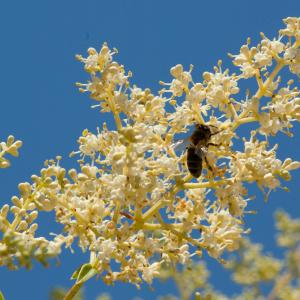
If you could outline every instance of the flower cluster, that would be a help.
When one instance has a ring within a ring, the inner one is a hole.
[[[7,168],[10,166],[10,162],[7,158],[3,157],[7,154],[9,154],[16,157],[19,155],[18,150],[22,145],[22,142],[19,140],[15,141],[15,140],[14,136],[10,135],[7,139],[7,141],[5,142],[0,142],[0,168]]]
[[[192,77],[192,66],[186,72],[181,64],[171,68],[171,83],[161,82],[163,87],[156,95],[148,89],[142,89],[130,83],[131,72],[126,73],[124,67],[113,60],[117,50],[110,50],[105,43],[98,53],[94,48],[89,48],[87,57],[77,56],[90,76],[88,83],[77,83],[82,92],[88,92],[102,112],[113,113],[116,126],[104,124],[95,134],[86,129],[78,140],[79,148],[73,155],[79,154],[79,168],[67,171],[59,165],[59,159],[48,162],[39,176],[32,176],[33,184],[23,183],[20,187],[21,196],[13,198],[14,205],[10,209],[14,217],[13,223],[7,221],[8,206],[2,207],[2,232],[12,232],[13,236],[23,237],[30,249],[27,255],[37,257],[36,251],[40,250],[46,258],[59,254],[62,243],[69,247],[77,240],[82,250],[91,252],[90,262],[79,269],[74,276],[80,284],[92,276],[99,273],[108,285],[119,280],[139,285],[143,280],[150,284],[163,264],[179,263],[187,264],[194,255],[201,256],[203,250],[220,261],[224,251],[235,251],[247,230],[244,226],[243,218],[249,197],[247,185],[255,182],[261,189],[270,191],[280,186],[282,180],[290,179],[290,171],[300,167],[299,163],[289,158],[282,161],[276,157],[277,146],[270,145],[266,137],[292,128],[292,123],[299,120],[299,90],[290,81],[283,87],[278,74],[286,66],[293,73],[298,74],[299,28],[294,24],[298,19],[289,18],[283,21],[288,25],[273,42],[262,35],[261,43],[250,48],[250,41],[242,47],[239,55],[231,55],[234,65],[240,68],[240,74],[231,74],[228,69],[222,71],[222,62],[211,72],[203,72],[203,81],[197,83]],[[192,178],[186,164],[186,153],[177,151],[174,146],[177,134],[186,133],[192,124],[202,124],[215,129],[209,143],[202,146],[202,174],[197,180]],[[45,248],[35,236],[37,226],[34,222],[38,210],[55,211],[56,221],[63,225],[63,233],[58,235]],[[253,123],[253,133],[242,137],[244,141],[244,149],[239,149],[236,129],[245,123]],[[258,90],[252,94],[243,92],[239,86],[241,81],[255,76]],[[8,252],[7,261],[22,258],[22,250],[19,246],[15,252]],[[4,238],[0,247],[11,248]]]
[[[210,282],[210,274],[208,266],[204,261],[188,263],[183,266],[175,266],[166,264],[162,264],[158,278],[162,281],[173,279],[178,292],[178,296],[167,294],[169,295],[159,296],[156,300],[167,300],[192,299],[199,300],[203,299],[224,300],[257,300],[276,299],[283,300],[287,299],[298,300],[300,293],[299,279],[300,271],[300,219],[293,219],[288,214],[283,211],[277,211],[276,216],[277,238],[277,246],[284,249],[276,248],[285,251],[284,255],[279,259],[274,256],[270,253],[266,253],[261,244],[255,244],[246,238],[241,241],[239,251],[231,254],[225,265],[226,273],[231,272],[232,284],[239,286],[239,291],[233,295],[226,295]],[[61,295],[56,299],[61,299],[67,292],[57,288],[51,294],[57,293]],[[85,299],[82,293],[78,295],[79,299]],[[108,296],[105,296],[109,299],[115,299]]]
[[[15,269],[19,266],[23,266],[27,268],[31,268],[32,257],[46,266],[49,258],[55,257],[61,253],[61,246],[67,242],[66,238],[61,235],[56,236],[53,240],[48,240],[43,237],[34,237],[38,228],[38,224],[35,222],[38,216],[38,209],[41,209],[41,206],[36,206],[41,202],[36,202],[32,201],[31,186],[27,183],[22,183],[18,185],[22,197],[12,197],[13,204],[10,208],[8,204],[3,205],[0,211],[0,230],[2,233],[2,237],[0,243],[0,267],[5,265],[10,269]],[[35,194],[37,197],[43,198],[45,193],[49,194],[49,189],[45,186],[45,192],[43,195],[37,191]],[[14,217],[13,221],[9,221],[8,217],[9,211]],[[44,198],[46,202],[50,202],[49,200]]]
[[[270,253],[265,253],[262,244],[255,244],[246,238],[241,241],[239,251],[231,254],[225,266],[226,272],[230,271],[232,282],[238,285],[238,293],[231,295],[227,295],[218,290],[218,287],[212,285],[209,280],[210,273],[206,264],[202,262],[197,264],[187,265],[183,267],[178,267],[163,265],[159,278],[162,280],[172,279],[175,283],[179,294],[179,298],[172,295],[162,296],[157,300],[168,300],[191,299],[199,300],[204,299],[223,300],[227,300],[231,299],[236,300],[266,300],[275,299],[284,300],[286,299],[297,300],[300,295],[299,277],[300,273],[300,219],[293,219],[283,211],[276,212],[276,225],[278,232],[277,246],[285,248],[284,256],[279,259],[275,257]]]
[[[235,270],[233,277],[234,281],[240,284],[247,286],[256,285],[265,282],[271,281],[275,279],[278,275],[281,270],[282,266],[280,260],[276,259],[269,255],[262,255],[262,246],[258,244],[253,244],[248,240],[246,239],[242,241],[239,251],[239,256],[232,259],[227,265],[227,267]]]
[[[268,144],[267,141],[260,141],[255,138],[256,131],[252,131],[250,141],[244,140],[244,152],[237,151],[231,161],[231,171],[234,178],[239,182],[245,181],[249,182],[253,182],[255,181],[260,189],[266,188],[270,191],[280,186],[280,178],[287,180],[291,179],[290,171],[300,167],[300,163],[293,161],[288,157],[284,162],[276,158],[276,151],[279,145],[275,145],[272,149],[267,149]]]

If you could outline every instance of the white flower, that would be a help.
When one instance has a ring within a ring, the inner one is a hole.
[[[274,51],[274,52],[278,54],[284,51],[285,46],[284,43],[283,43],[278,40],[272,40],[274,41],[269,41],[269,45],[270,49]]]
[[[272,64],[272,59],[273,59],[271,54],[270,54],[266,51],[262,52],[259,52],[254,55],[254,59],[255,63],[258,68],[261,68],[265,66],[271,66]]]
[[[188,72],[184,70],[182,65],[179,64],[171,68],[170,72],[171,74],[174,78],[170,84],[164,84],[166,85],[170,85],[170,86],[169,90],[165,90],[168,91],[172,93],[174,97],[175,96],[179,96],[178,97],[182,96],[182,94],[188,92],[189,88],[189,84],[192,80],[191,72],[193,67],[191,66]]]
[[[206,93],[205,89],[201,83],[196,83],[188,92],[186,96],[186,101],[188,101],[192,103],[199,103],[205,99],[206,97]]]
[[[203,75],[206,83],[206,98],[208,103],[214,107],[218,107],[220,111],[225,112],[230,115],[232,114],[229,108],[230,99],[231,95],[239,93],[238,78],[234,76],[229,76],[228,71],[222,72],[220,68],[219,70],[214,73],[205,72]]]
[[[230,56],[234,58],[232,63],[236,66],[239,66],[244,78],[246,79],[255,76],[256,72],[256,66],[255,68],[253,59],[257,52],[257,48],[253,47],[249,50],[248,43],[247,45],[243,45],[240,49],[240,54],[236,55],[232,55]]]
[[[82,154],[85,155],[89,156],[94,157],[96,153],[100,150],[100,145],[98,137],[95,135],[90,133],[85,136],[86,137],[81,137],[79,140],[80,146],[79,148]]]
[[[157,277],[155,276],[159,275],[160,265],[160,263],[156,262],[148,266],[143,267],[142,272],[142,276],[145,281],[149,284],[151,284],[154,277]]]
[[[117,242],[110,239],[103,240],[102,238],[98,238],[97,243],[96,241],[96,246],[95,250],[96,250],[98,254],[98,258],[101,262],[106,261],[110,261],[111,259],[111,257],[115,250],[116,250]]]
[[[293,17],[290,17],[283,19],[284,23],[288,26],[284,29],[280,30],[280,34],[285,35],[290,37],[292,36],[299,37],[300,33],[300,18]]]
[[[88,52],[89,56],[86,58],[81,57],[83,56],[77,56],[77,57],[80,61],[84,62],[86,71],[93,74],[97,72],[101,72],[111,63],[112,59],[112,57],[116,52],[109,49],[106,43],[102,46],[102,47],[99,53],[97,53],[96,49],[92,48],[89,48],[87,52]]]
[[[300,50],[299,48],[295,48],[291,47],[287,49],[284,54],[284,59],[286,60],[289,65],[290,71],[295,74],[299,76],[300,74]]]
[[[240,241],[242,237],[243,230],[238,220],[233,217],[227,210],[217,210],[209,214],[208,223],[209,221],[210,226],[206,226],[202,233],[202,241],[207,249],[209,254],[213,257],[220,257],[224,250],[233,251],[237,249]]]
[[[189,102],[185,101],[184,101],[181,106],[177,106],[175,112],[169,115],[168,120],[169,120],[173,130],[177,132],[183,131],[186,127],[193,123],[195,116],[195,112],[191,109],[190,104]]]

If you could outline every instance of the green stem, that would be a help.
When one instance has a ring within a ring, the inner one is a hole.
[[[67,293],[64,297],[63,300],[72,300],[76,295],[79,291],[83,284],[83,282],[79,283],[75,283]]]

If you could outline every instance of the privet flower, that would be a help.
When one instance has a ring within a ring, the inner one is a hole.
[[[170,295],[159,297],[159,300],[178,299],[189,299],[194,297],[195,299],[238,300],[249,299],[247,300],[283,299],[281,300],[290,299],[297,300],[299,296],[300,254],[300,223],[299,219],[293,219],[284,212],[279,210],[276,214],[278,233],[278,246],[283,246],[285,252],[280,259],[275,257],[270,253],[264,252],[262,244],[255,244],[247,238],[243,239],[240,244],[239,250],[231,254],[226,262],[225,267],[230,270],[232,279],[238,288],[238,294],[228,296],[218,291],[217,287],[212,286],[211,281],[208,280],[209,274],[206,266],[203,262],[174,267],[163,264],[159,277],[162,280],[173,279],[179,293],[179,297],[174,297]],[[284,241],[284,237],[287,237]]]
[[[7,141],[5,142],[1,142],[0,140],[0,168],[7,168],[10,166],[10,162],[7,158],[3,157],[7,154],[9,154],[16,157],[19,155],[18,149],[22,146],[22,142],[18,140],[16,142],[14,136],[10,135],[7,139]]]
[[[227,267],[231,268],[235,270],[233,277],[234,281],[240,284],[251,286],[263,282],[267,282],[275,279],[278,275],[281,270],[282,266],[281,261],[269,255],[262,255],[262,246],[258,244],[252,244],[248,239],[244,239],[239,250],[239,258],[234,258],[228,263]]]
[[[236,250],[248,230],[243,219],[247,209],[247,201],[252,198],[245,186],[254,183],[267,194],[281,185],[282,181],[291,179],[290,171],[299,168],[299,163],[289,158],[281,159],[276,157],[277,146],[270,144],[266,137],[282,131],[292,130],[292,123],[299,120],[298,89],[289,81],[286,87],[279,78],[278,72],[287,65],[293,73],[297,60],[284,57],[287,50],[300,48],[294,32],[287,41],[282,37],[270,41],[262,34],[262,43],[251,47],[249,39],[238,55],[232,55],[234,65],[239,67],[239,73],[230,73],[229,69],[222,71],[220,60],[212,72],[204,72],[202,82],[192,78],[192,65],[187,72],[181,64],[171,68],[171,83],[161,82],[163,88],[156,94],[149,89],[141,89],[128,80],[133,75],[113,59],[117,50],[110,50],[106,43],[99,51],[89,48],[87,57],[77,56],[90,76],[88,83],[78,83],[80,91],[88,93],[102,113],[112,113],[116,124],[104,125],[94,133],[85,129],[78,141],[80,148],[71,155],[79,154],[78,166],[68,171],[60,166],[60,158],[48,161],[39,174],[32,177],[33,184],[25,183],[20,186],[20,197],[13,198],[14,207],[2,207],[0,230],[18,238],[17,247],[12,248],[12,238],[4,239],[0,242],[0,249],[7,251],[6,259],[2,264],[13,264],[14,260],[24,256],[22,245],[30,245],[25,255],[42,261],[59,254],[62,243],[69,247],[76,242],[82,250],[90,252],[91,261],[80,268],[90,268],[89,276],[100,274],[107,285],[119,280],[132,283],[139,286],[143,280],[150,284],[159,274],[162,264],[188,264],[192,257],[201,257],[203,250],[220,261],[224,252]],[[180,134],[184,134],[195,124],[207,124],[213,131],[206,153],[202,158],[202,175],[197,179],[193,179],[186,166],[186,154],[173,147]],[[37,225],[29,225],[36,219],[38,210],[54,212],[58,223],[64,227],[62,233],[57,233],[53,241],[36,237]],[[254,76],[257,81],[257,91],[251,94],[240,89],[240,81]],[[238,136],[236,129],[246,123],[254,123],[253,132]],[[244,140],[244,148],[240,149],[237,138]],[[82,280],[80,270],[72,277]],[[8,210],[13,214],[13,221],[9,222]],[[43,252],[48,246],[51,252]],[[19,264],[25,265],[20,258]]]

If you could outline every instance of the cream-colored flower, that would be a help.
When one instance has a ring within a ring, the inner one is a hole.
[[[160,267],[160,263],[156,262],[148,266],[145,266],[142,270],[142,276],[145,281],[149,284],[151,284],[154,277],[157,277],[159,274]]]
[[[290,71],[295,74],[299,76],[300,76],[300,49],[298,48],[291,47],[287,49],[286,50],[284,54],[284,58],[289,66]]]
[[[16,157],[19,155],[18,151],[21,146],[22,146],[22,142],[18,140],[16,142],[14,136],[10,135],[7,139],[7,141],[5,142],[1,142],[0,140],[0,168],[7,168],[10,166],[10,162],[7,158],[3,157],[7,154],[9,154]]]
[[[204,72],[203,77],[205,81],[206,91],[206,98],[208,103],[214,107],[218,107],[221,112],[225,112],[229,116],[233,115],[229,107],[231,103],[231,96],[239,93],[238,81],[238,77],[228,75],[228,70],[222,72],[221,68],[217,69],[216,67],[215,72],[216,73]]]
[[[203,245],[211,256],[216,258],[220,257],[225,250],[229,251],[233,251],[237,249],[242,238],[243,231],[244,231],[240,223],[240,221],[235,218],[226,210],[221,209],[217,209],[209,214],[208,223],[209,221],[209,226],[205,226],[201,238]]]
[[[283,19],[283,20],[286,25],[286,28],[280,30],[280,34],[285,35],[291,37],[293,36],[297,38],[300,36],[300,19],[295,17],[290,17]]]
[[[293,122],[300,120],[299,89],[292,89],[290,80],[284,88],[278,74],[284,66],[289,65],[291,73],[298,73],[298,41],[287,41],[283,37],[271,41],[262,35],[262,42],[255,47],[250,48],[250,41],[240,49],[240,54],[233,56],[233,63],[240,68],[242,74],[238,75],[222,70],[220,61],[214,72],[203,72],[204,82],[194,82],[191,75],[192,67],[186,72],[181,64],[171,68],[172,81],[163,85],[168,86],[157,93],[133,85],[129,82],[130,72],[126,73],[124,67],[112,59],[117,50],[110,50],[105,43],[99,52],[90,47],[87,58],[78,57],[91,77],[87,83],[79,84],[81,91],[89,93],[92,99],[98,102],[94,107],[100,107],[100,112],[111,112],[116,124],[103,125],[95,134],[85,129],[78,140],[79,148],[74,154],[79,154],[78,165],[68,172],[59,165],[60,158],[48,161],[40,174],[31,176],[33,183],[23,183],[19,184],[20,196],[12,198],[13,206],[4,205],[0,211],[0,229],[4,238],[0,241],[0,263],[13,268],[19,264],[29,266],[32,258],[43,262],[59,254],[63,245],[70,247],[76,242],[83,251],[90,251],[92,265],[109,285],[120,279],[139,286],[143,280],[151,284],[153,279],[159,275],[161,265],[167,263],[174,265],[178,263],[187,264],[193,256],[200,256],[202,251],[219,260],[225,251],[237,250],[246,231],[243,222],[247,201],[246,183],[255,183],[267,194],[281,185],[281,179],[290,180],[291,171],[300,167],[299,161],[277,158],[277,146],[270,148],[264,136],[276,135],[280,130],[290,135]],[[186,166],[187,156],[184,152],[174,151],[174,141],[180,135],[188,139],[187,130],[195,123],[209,126],[211,132],[209,137],[199,136],[200,143],[193,145],[199,158],[196,162],[202,170],[201,176],[193,179]],[[52,240],[37,236],[39,211],[54,211],[57,222],[62,225],[63,235],[57,234]],[[3,160],[3,153],[16,154],[20,143],[11,143],[11,139],[6,143],[1,143],[0,165],[7,166],[7,161]],[[258,90],[244,92],[240,81],[255,76]],[[289,19],[284,34],[295,37],[298,33],[298,19]],[[237,129],[247,123],[260,124],[247,140],[243,131]],[[272,274],[276,273],[276,264],[268,261]],[[237,137],[244,141],[244,150],[240,146]],[[261,279],[272,278],[263,272]],[[164,93],[172,93],[168,99]]]
[[[257,48],[253,47],[249,49],[249,45],[247,44],[248,45],[243,45],[240,49],[240,53],[237,55],[230,55],[233,59],[233,63],[234,65],[239,67],[241,71],[244,78],[247,79],[252,77],[255,76],[256,72],[256,67],[254,64],[254,57],[257,53]]]

